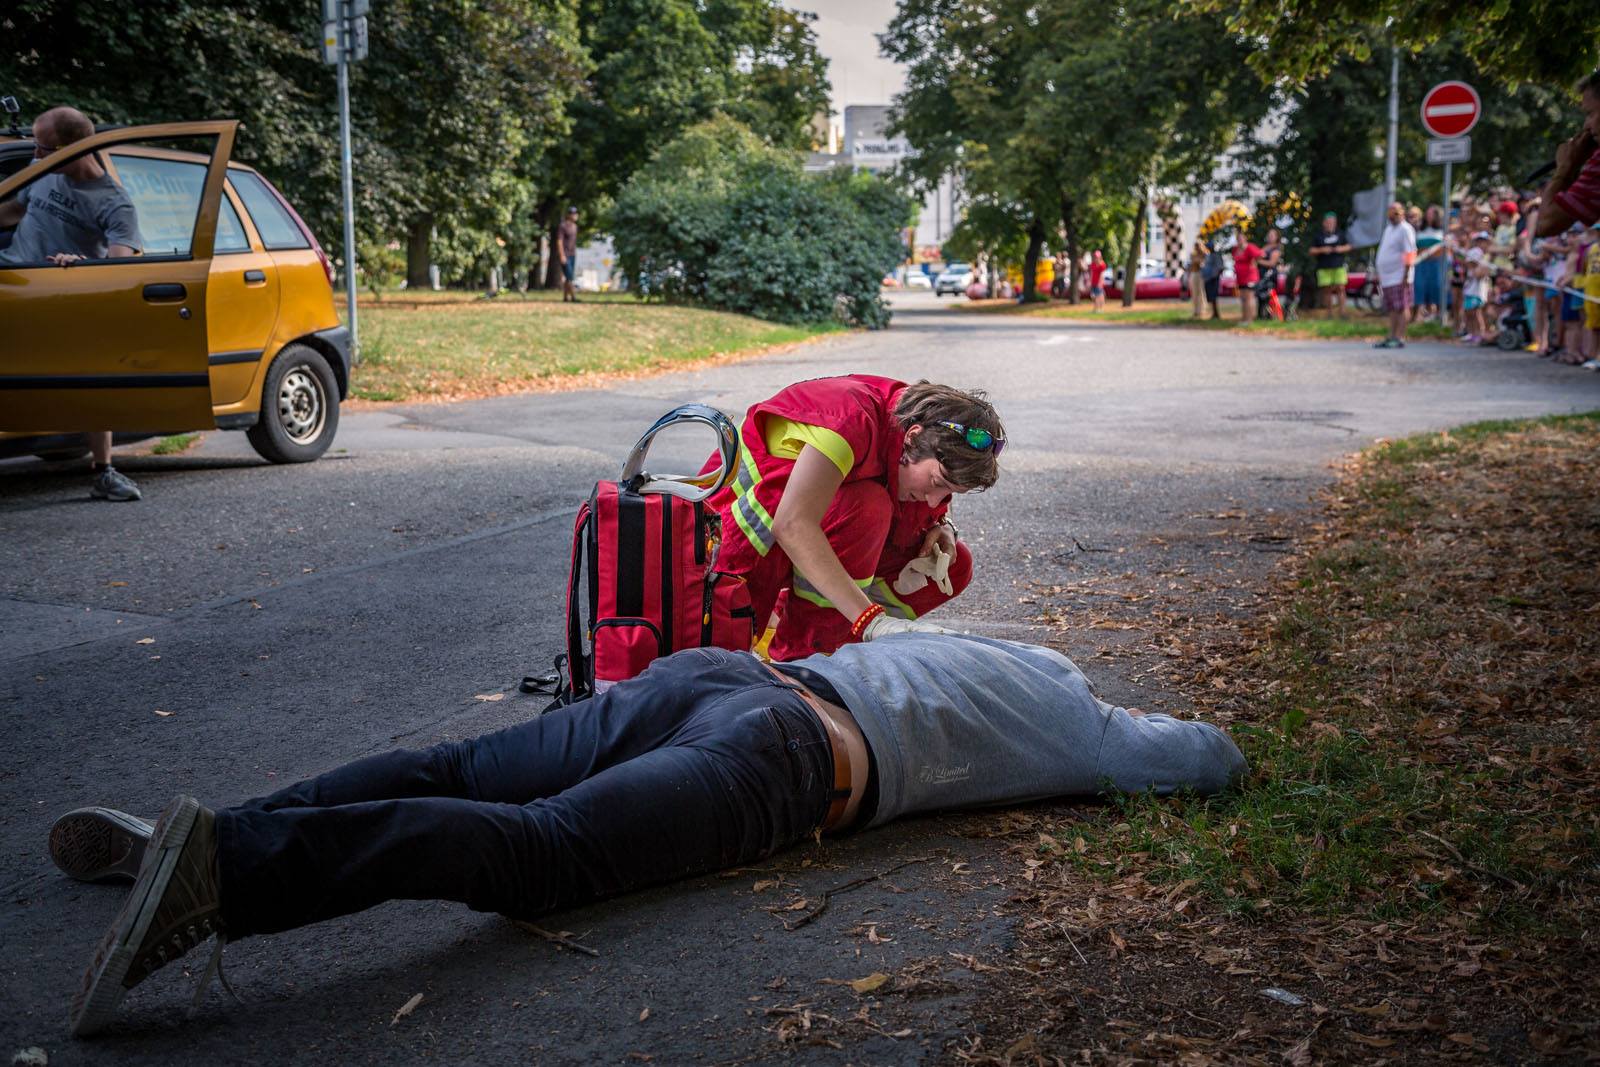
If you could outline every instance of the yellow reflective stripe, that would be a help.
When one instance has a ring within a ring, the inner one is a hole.
[[[869,600],[882,605],[888,615],[906,619],[915,619],[918,613],[896,595],[889,582],[882,578],[875,578],[866,590]]]
[[[755,489],[761,479],[753,457],[741,439],[740,452],[742,463],[734,482],[736,493],[731,510],[736,523],[760,556],[764,557],[770,550],[774,542],[773,521],[755,495]]]
[[[836,606],[798,572],[794,571],[791,587],[793,594],[815,605],[826,608],[832,608]],[[865,579],[851,579],[859,587],[866,591],[876,579],[870,577]]]
[[[846,478],[855,466],[855,456],[849,443],[837,432],[825,427],[769,416],[765,424],[764,437],[768,453],[780,458],[797,459],[804,445],[809,444],[825,454]]]

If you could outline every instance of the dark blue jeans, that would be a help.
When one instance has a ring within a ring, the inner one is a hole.
[[[231,938],[280,931],[358,911],[390,899],[442,899],[520,918],[758,859],[809,836],[824,821],[833,779],[832,753],[823,726],[804,701],[748,654],[693,648],[658,661],[644,673],[589,700],[478,739],[369,757],[216,815],[223,915]]]

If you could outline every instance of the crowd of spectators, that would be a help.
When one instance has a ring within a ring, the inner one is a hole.
[[[1406,324],[1421,319],[1448,322],[1459,343],[1522,349],[1553,361],[1600,371],[1600,150],[1600,71],[1578,86],[1586,121],[1582,129],[1560,147],[1551,180],[1538,192],[1501,189],[1486,198],[1462,197],[1449,210],[1392,203],[1376,263],[1385,311],[1390,315],[1390,335],[1378,347],[1403,345]],[[1314,259],[1327,247],[1349,248],[1331,215],[1311,241]],[[1319,277],[1319,287],[1334,277]]]
[[[1560,363],[1600,370],[1600,223],[1587,225],[1576,221],[1550,236],[1538,236],[1542,201],[1536,193],[1517,196],[1503,189],[1491,200],[1462,197],[1445,222],[1443,210],[1436,205],[1415,213],[1421,226],[1416,231],[1408,321],[1446,321],[1460,344],[1519,348]]]

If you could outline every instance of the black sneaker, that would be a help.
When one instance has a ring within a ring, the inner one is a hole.
[[[70,1030],[75,1037],[87,1036],[101,1030],[111,1021],[126,991],[215,934],[219,943],[197,993],[197,1000],[219,963],[225,934],[220,911],[214,814],[192,797],[180,796],[170,803],[155,826],[139,875],[123,908],[102,939],[70,1009]]]
[[[137,877],[153,828],[149,823],[117,810],[101,807],[85,807],[63,814],[52,826],[49,837],[49,848],[52,859],[62,872],[75,879],[88,882],[111,881],[133,881]]]

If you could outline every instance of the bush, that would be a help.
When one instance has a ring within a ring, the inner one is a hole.
[[[880,295],[881,279],[904,255],[899,234],[912,209],[909,199],[873,175],[841,173],[804,174],[798,154],[769,147],[743,126],[720,117],[692,128],[661,150],[623,189],[611,214],[611,229],[621,266],[636,294],[700,304],[789,324],[837,319],[875,329],[887,324],[890,314]]]

